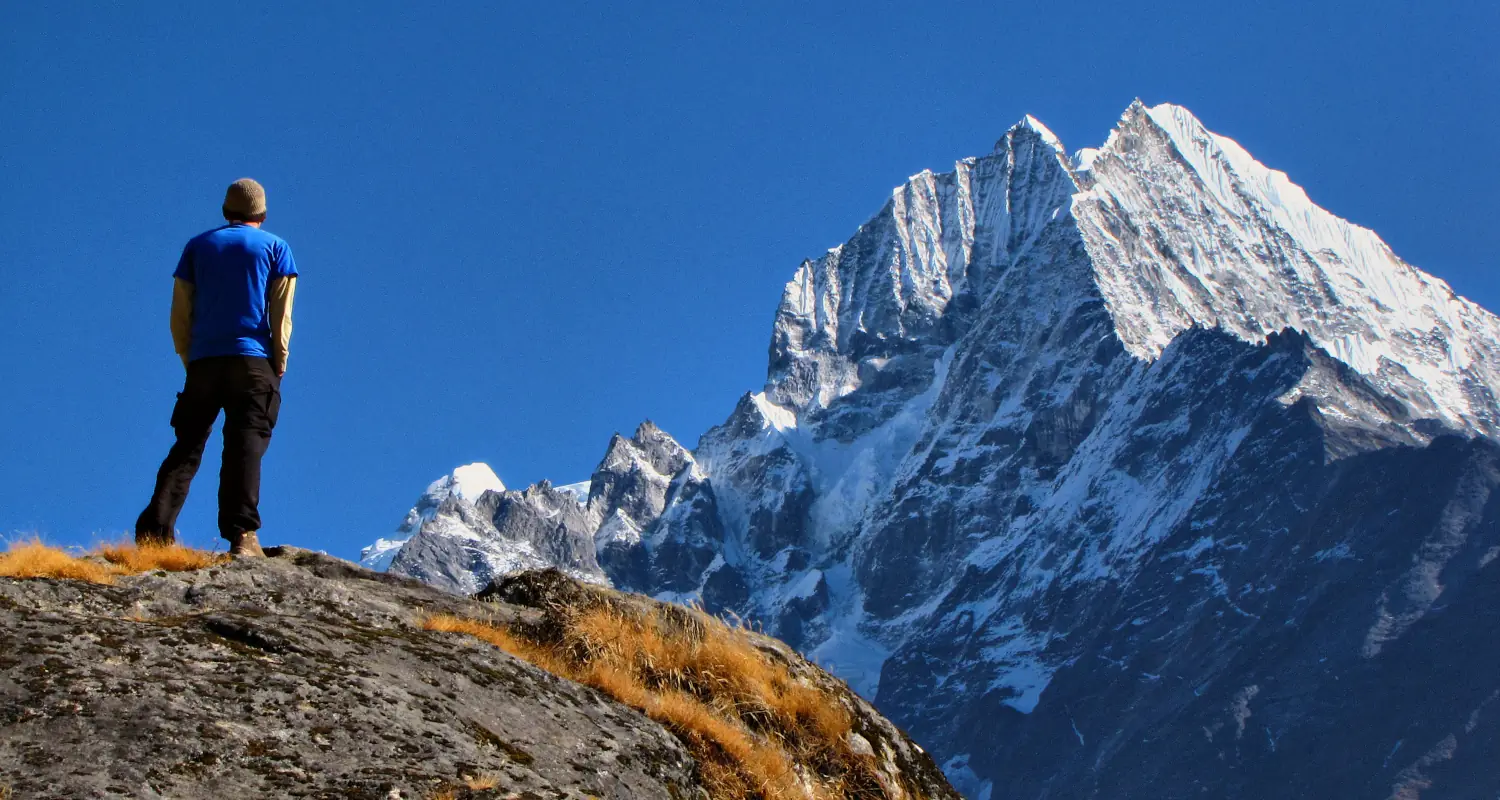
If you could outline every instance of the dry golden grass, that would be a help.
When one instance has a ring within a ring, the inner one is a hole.
[[[110,583],[116,574],[110,565],[78,558],[60,549],[46,546],[37,539],[11,544],[5,553],[0,554],[0,577],[23,578],[59,578],[85,581],[95,583]]]
[[[11,543],[6,551],[0,554],[0,577],[70,579],[102,584],[111,583],[116,577],[143,573],[154,570],[185,571],[203,568],[225,560],[228,556],[176,545],[139,547],[126,543],[105,544],[82,556],[77,556],[59,548],[47,546],[37,539]]]
[[[175,545],[155,545],[139,546],[129,543],[116,543],[99,546],[96,553],[128,574],[137,574],[154,570],[177,572],[201,569],[227,560],[227,555]]]
[[[502,782],[499,776],[488,774],[462,778],[460,783],[446,783],[425,796],[427,800],[457,800],[465,786],[471,792],[482,792],[500,789]]]
[[[604,604],[565,613],[563,628],[544,641],[545,633],[445,615],[427,617],[424,628],[472,635],[561,676],[594,687],[657,720],[679,737],[697,759],[703,783],[715,800],[774,800],[885,797],[874,760],[850,749],[853,716],[840,697],[797,679],[787,665],[761,651],[746,632],[696,610],[679,613],[643,612]]]
[[[498,776],[487,774],[466,778],[465,783],[471,791],[481,791],[495,789],[500,786],[500,780]]]

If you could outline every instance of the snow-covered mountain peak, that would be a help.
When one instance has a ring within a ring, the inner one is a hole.
[[[1493,394],[1500,389],[1500,319],[1454,294],[1447,284],[1406,264],[1374,233],[1318,207],[1286,174],[1264,166],[1235,141],[1211,132],[1186,108],[1165,104],[1150,108],[1133,103],[1098,154],[1092,154],[1072,211],[1089,250],[1099,285],[1123,343],[1136,356],[1152,361],[1179,333],[1193,326],[1221,328],[1249,342],[1262,342],[1270,332],[1292,327],[1381,387],[1411,401],[1415,415],[1436,418],[1452,429],[1494,433]]]
[[[1060,153],[1065,155],[1066,151],[1061,141],[1048,127],[1035,117],[1029,114],[1015,124],[1007,133],[1007,137],[1020,132],[1028,132],[1039,136],[1042,140]],[[1003,151],[1003,140],[996,145],[996,151]]]
[[[678,444],[675,439],[650,420],[644,420],[637,428],[632,437],[637,444],[647,446],[664,446],[671,450],[685,452],[685,448]]]
[[[1293,183],[1285,172],[1269,168],[1257,161],[1238,142],[1210,131],[1186,108],[1171,104],[1162,104],[1143,110],[1144,115],[1170,136],[1178,151],[1192,166],[1207,189],[1226,207],[1233,207],[1247,193],[1273,214],[1276,221],[1300,240],[1322,249],[1342,248],[1360,251],[1366,256],[1392,256],[1388,247],[1374,232],[1339,218],[1313,203],[1303,188]]]
[[[669,478],[692,460],[691,452],[649,420],[640,424],[632,437],[627,438],[617,433],[613,437],[604,457],[596,470],[596,474],[637,470],[645,470],[663,478]]]
[[[426,495],[439,500],[455,496],[471,502],[477,502],[484,493],[489,491],[502,492],[506,491],[506,486],[486,463],[472,463],[456,469],[451,473],[433,482],[426,490]]]
[[[785,289],[773,336],[766,397],[777,406],[797,410],[824,409],[877,376],[912,367],[928,372],[945,347],[960,335],[978,306],[1037,241],[1045,228],[1061,220],[1078,187],[1072,178],[1060,140],[1030,116],[1009,129],[988,157],[960,159],[949,173],[920,172],[895,189],[887,203],[842,246],[803,264]]]

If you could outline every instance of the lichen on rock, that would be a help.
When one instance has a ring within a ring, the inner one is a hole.
[[[551,673],[472,638],[422,629],[421,621],[436,614],[510,625],[541,624],[547,612],[512,603],[454,597],[412,580],[375,572],[312,551],[268,547],[270,558],[237,560],[191,571],[118,576],[108,585],[68,579],[0,579],[0,784],[19,797],[142,797],[487,798],[533,797],[687,800],[705,797],[698,765],[678,737],[654,720],[603,693]]]

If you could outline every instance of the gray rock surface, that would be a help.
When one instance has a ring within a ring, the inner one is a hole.
[[[417,624],[425,611],[512,618],[528,612],[503,604],[480,604],[310,552],[283,548],[272,559],[238,561],[198,572],[133,576],[108,587],[67,581],[0,579],[0,786],[9,786],[15,798],[422,798],[449,786],[464,789],[459,797],[640,798],[679,800],[697,797],[693,762],[677,739],[651,720],[585,687],[562,680],[467,636],[422,631]],[[497,777],[499,789],[468,793],[462,777]]]

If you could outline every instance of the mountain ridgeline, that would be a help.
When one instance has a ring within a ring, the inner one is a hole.
[[[1101,147],[1072,153],[1030,116],[1006,133],[989,155],[911,177],[850,240],[799,267],[776,312],[767,382],[689,450],[650,423],[612,441],[588,484],[505,491],[482,464],[432,485],[397,535],[367,549],[365,562],[464,593],[512,570],[551,564],[586,580],[749,617],[847,680],[932,752],[968,798],[1321,797],[1467,798],[1500,794],[1500,648],[1492,634],[1500,617],[1500,319],[1400,259],[1374,234],[1315,206],[1301,189],[1177,106],[1134,103]]]

